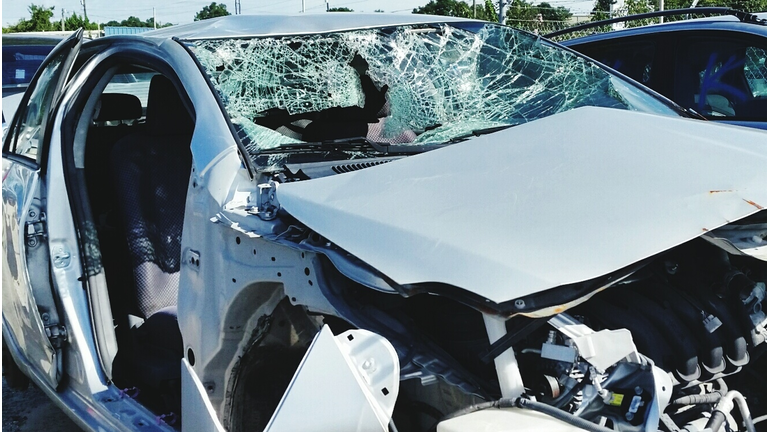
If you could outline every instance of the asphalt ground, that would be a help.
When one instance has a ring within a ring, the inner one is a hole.
[[[2,384],[2,432],[82,432],[74,422],[70,419],[39,389],[32,382],[27,389],[23,391],[11,389],[3,377]]]

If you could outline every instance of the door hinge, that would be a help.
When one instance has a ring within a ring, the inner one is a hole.
[[[263,183],[258,185],[258,191],[256,194],[255,199],[252,194],[248,199],[250,205],[245,209],[248,213],[257,215],[263,220],[269,221],[276,218],[278,210],[280,210],[280,205],[275,194],[280,183],[272,181],[268,183]]]
[[[54,348],[58,349],[62,347],[63,343],[67,340],[67,332],[65,327],[60,325],[52,325],[44,327],[46,334]]]
[[[45,214],[41,212],[38,214],[33,211],[30,211],[30,219],[25,224],[25,240],[28,247],[33,248],[35,247],[47,238],[46,225],[46,218]]]

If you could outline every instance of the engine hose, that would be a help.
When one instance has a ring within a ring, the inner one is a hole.
[[[726,413],[729,413],[734,407],[734,403],[739,410],[743,419],[747,432],[756,432],[755,427],[745,399],[738,391],[733,390],[728,392],[721,398],[705,427],[715,432],[719,431],[726,419]]]
[[[720,387],[716,390],[714,392],[702,395],[690,395],[681,397],[671,401],[670,405],[684,406],[689,405],[717,403],[728,391],[728,387],[724,380],[721,378],[716,381]]]
[[[543,403],[523,398],[516,398],[515,405],[521,408],[528,409],[546,414],[572,425],[582,429],[594,432],[614,432],[612,429],[593,423],[585,419]]]
[[[715,403],[719,401],[722,397],[722,395],[718,393],[708,393],[710,394],[698,395],[692,395],[681,397],[670,402],[670,405],[687,406],[687,405],[706,404]]]

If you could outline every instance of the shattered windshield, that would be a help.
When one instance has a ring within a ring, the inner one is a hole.
[[[515,125],[582,106],[596,106],[671,113],[671,109],[658,100],[605,71],[593,63],[534,35],[494,24],[468,23],[462,28],[455,25],[416,25],[312,35],[191,41],[190,48],[208,75],[241,139],[251,154],[283,146],[336,141],[357,137],[376,143],[407,145],[438,144],[464,138],[476,132],[500,130],[500,126]]]

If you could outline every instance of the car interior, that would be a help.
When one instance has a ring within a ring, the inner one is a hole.
[[[691,107],[710,119],[729,118],[744,120],[764,120],[766,115],[766,96],[757,89],[753,89],[747,75],[750,66],[755,67],[748,54],[749,50],[754,48],[739,40],[719,39],[697,39],[689,38],[681,42],[680,50],[683,54],[678,57],[675,66],[676,81],[675,85],[676,101],[685,107]],[[765,68],[763,59],[762,76]],[[761,56],[765,57],[764,47]]]
[[[176,306],[178,294],[181,238],[187,189],[191,167],[190,144],[194,122],[172,81],[159,73],[138,67],[120,67],[96,102],[86,140],[84,158],[85,177],[91,213],[98,237],[102,263],[107,283],[117,343],[117,352],[112,363],[112,379],[115,385],[176,427],[180,427],[181,399],[179,362],[183,355],[183,346],[177,320]]]

